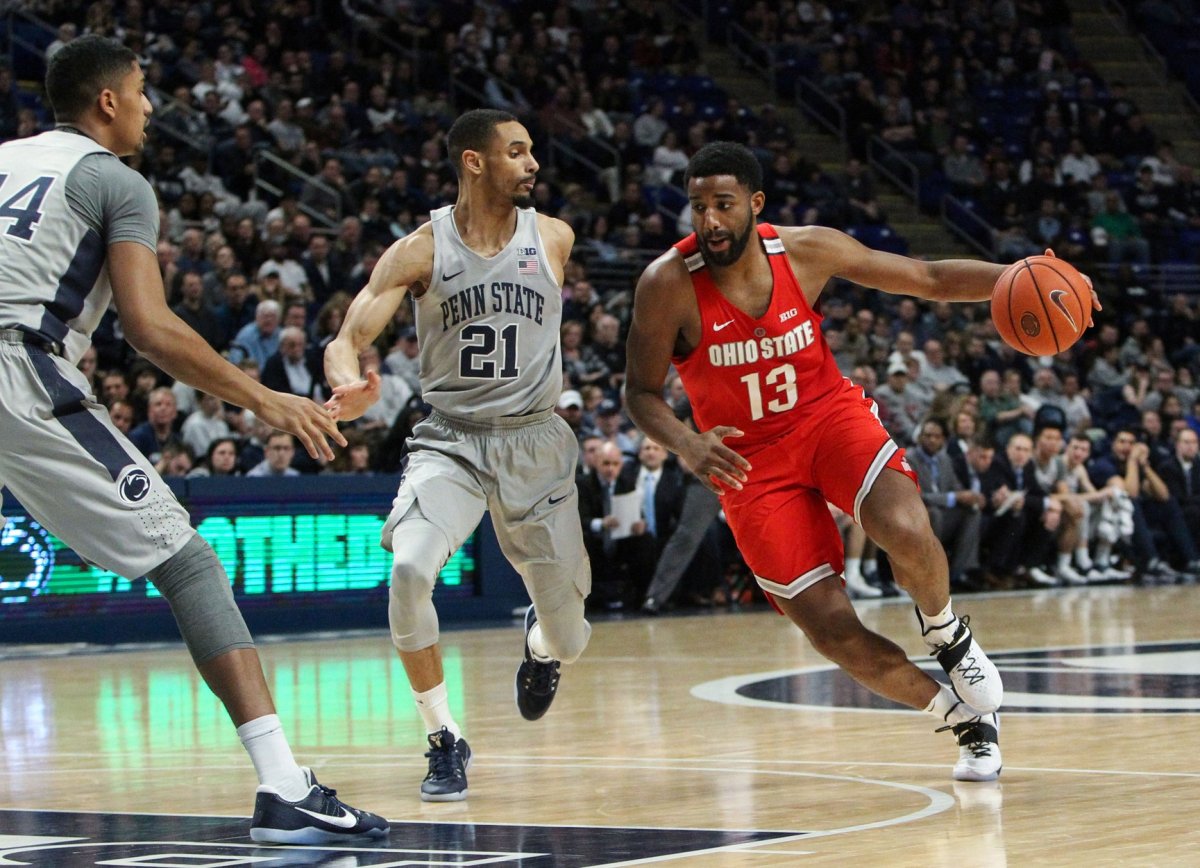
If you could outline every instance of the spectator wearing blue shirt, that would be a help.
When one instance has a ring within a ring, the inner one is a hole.
[[[264,368],[268,359],[277,352],[280,340],[280,329],[281,309],[278,303],[270,299],[259,302],[255,310],[255,320],[238,331],[231,343],[228,354],[230,361],[236,364],[246,358],[253,358],[258,364],[260,370]]]

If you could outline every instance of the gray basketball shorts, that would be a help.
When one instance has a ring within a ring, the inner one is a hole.
[[[144,456],[112,424],[104,406],[95,401],[85,377],[65,359],[7,337],[0,340],[0,486],[6,486],[34,519],[92,564],[130,578],[140,577],[179,551],[195,533],[184,509]]]
[[[523,579],[540,615],[564,606],[566,590],[574,588],[583,599],[590,590],[591,571],[583,541],[574,475],[578,452],[577,440],[567,423],[550,410],[522,418],[474,421],[435,412],[417,426],[409,445],[410,451],[391,514],[383,530],[383,546],[390,550],[393,531],[416,501],[425,517],[445,533],[452,553],[476,528],[485,510],[489,511],[502,551]]]

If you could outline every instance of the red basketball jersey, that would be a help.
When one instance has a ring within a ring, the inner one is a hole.
[[[754,450],[819,417],[821,400],[843,388],[844,380],[820,330],[821,317],[811,309],[789,264],[784,245],[773,225],[761,223],[756,227],[773,272],[773,290],[770,305],[762,317],[753,318],[729,302],[715,284],[705,264],[694,233],[674,245],[688,265],[699,308],[702,336],[700,343],[686,356],[673,358],[692,405],[695,420],[702,432],[718,425],[736,426],[746,435],[729,444],[742,454]]]

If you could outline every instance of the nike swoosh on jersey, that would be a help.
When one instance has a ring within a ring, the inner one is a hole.
[[[462,274],[465,269],[459,269],[461,270],[447,276],[444,272],[442,275],[442,280],[445,282],[453,279],[459,275]]]
[[[297,806],[297,810],[323,822],[327,824],[346,829],[352,828],[357,824],[358,820],[343,807],[341,817],[335,817],[311,811]]]
[[[1051,301],[1062,313],[1066,317],[1072,328],[1077,330],[1077,326],[1073,317],[1061,299],[1068,294],[1067,290],[1060,289],[1050,290],[1049,296]]]
[[[552,506],[562,502],[570,495],[564,495],[558,498],[550,497],[547,502]]]
[[[732,319],[723,323],[719,324],[713,323],[713,331],[717,333],[728,326],[733,324],[735,320]]]

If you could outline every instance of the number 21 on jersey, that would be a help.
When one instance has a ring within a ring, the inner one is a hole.
[[[763,377],[756,370],[740,378],[741,382],[746,383],[752,420],[762,419],[767,411],[774,413],[786,412],[794,407],[798,400],[795,369],[791,363],[785,363],[772,369]],[[768,390],[769,399],[764,406],[764,390]]]

